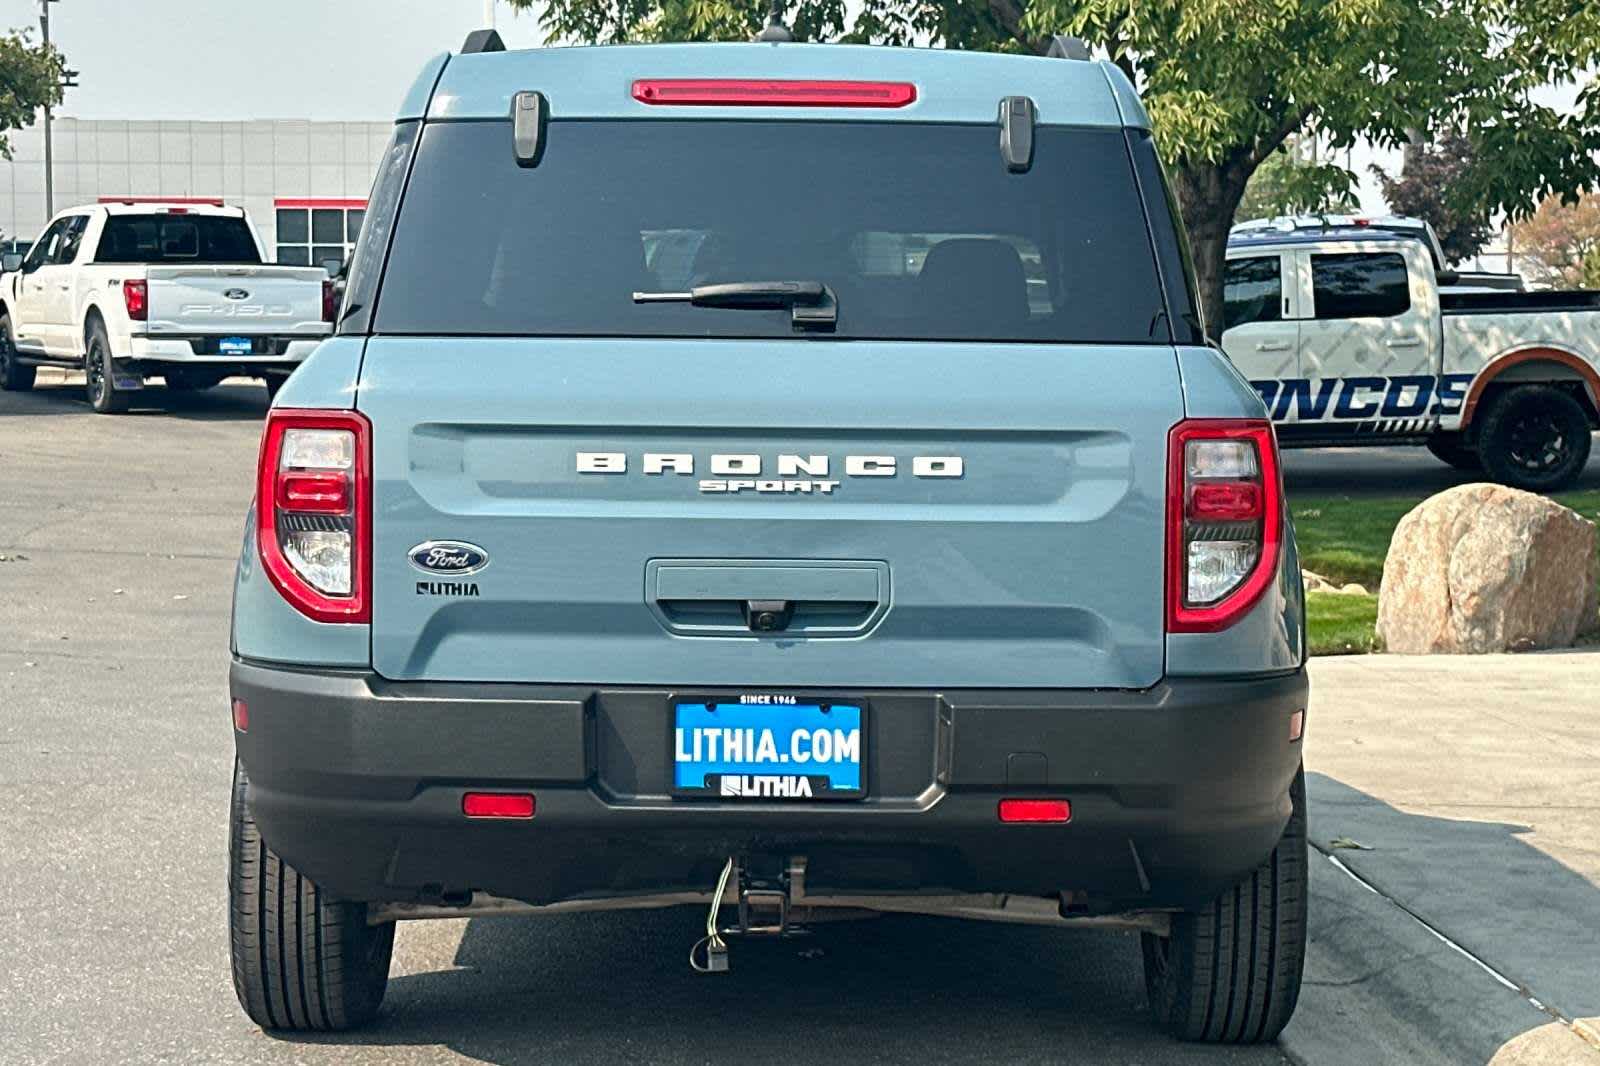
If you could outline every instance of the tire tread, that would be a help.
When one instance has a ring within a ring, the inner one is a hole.
[[[261,1028],[312,1031],[338,1031],[364,1024],[376,1015],[384,995],[393,942],[393,925],[368,926],[365,904],[329,899],[318,886],[272,852],[261,838],[248,809],[248,781],[236,765],[230,845],[230,944],[234,985],[241,1007]],[[367,966],[347,967],[351,955],[371,961]]]

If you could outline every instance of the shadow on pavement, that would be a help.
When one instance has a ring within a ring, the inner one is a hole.
[[[264,387],[257,383],[231,382],[200,392],[176,392],[159,385],[148,386],[135,396],[131,410],[121,414],[105,416],[96,415],[89,406],[81,380],[65,384],[41,383],[28,392],[0,393],[0,418],[76,415],[107,418],[169,417],[192,421],[259,421],[264,417],[268,404]]]
[[[786,1063],[1273,1062],[1285,1061],[1277,1048],[1215,1049],[1177,1045],[1155,1030],[1146,1009],[1136,936],[1098,931],[1067,931],[899,916],[824,924],[809,938],[735,942],[731,975],[696,975],[686,963],[689,947],[703,932],[704,912],[682,908],[671,911],[535,918],[491,918],[468,921],[455,960],[461,969],[396,978],[377,1026],[366,1032],[310,1042],[386,1046],[441,1045],[487,1063]]]
[[[1395,908],[1362,892],[1353,896],[1358,910],[1314,897],[1311,919],[1313,953],[1300,1008],[1327,999],[1297,1035],[1305,1036],[1334,1013],[1362,1017],[1368,1032],[1383,1030],[1379,1013],[1397,1021],[1395,1030],[1420,1036],[1434,1053],[1412,1061],[1503,1062],[1507,1046],[1523,1042],[1555,1018],[1527,1001],[1529,995],[1566,1020],[1600,1016],[1600,982],[1596,982],[1594,930],[1600,929],[1600,885],[1527,842],[1531,827],[1520,823],[1407,813],[1321,773],[1307,774],[1313,847],[1334,857],[1387,897],[1519,986],[1510,990],[1406,917],[1384,930],[1382,911]],[[1333,841],[1356,842],[1370,850],[1333,846]]]

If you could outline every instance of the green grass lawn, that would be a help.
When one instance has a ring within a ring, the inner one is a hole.
[[[1374,627],[1383,563],[1396,525],[1424,496],[1355,497],[1302,495],[1291,492],[1289,497],[1302,568],[1316,572],[1337,585],[1355,582],[1367,587],[1369,597],[1318,592],[1308,598],[1308,636],[1312,654],[1340,654],[1376,650]],[[1553,498],[1592,521],[1600,521],[1600,490],[1558,494]]]

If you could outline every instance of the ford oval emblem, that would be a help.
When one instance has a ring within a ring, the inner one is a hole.
[[[488,555],[481,547],[465,542],[440,540],[424,542],[412,548],[408,554],[409,561],[413,567],[426,573],[444,575],[469,575],[481,570],[489,563]]]
[[[247,299],[250,295],[248,291],[241,288],[231,288],[226,290],[223,294],[227,299],[238,301]]]

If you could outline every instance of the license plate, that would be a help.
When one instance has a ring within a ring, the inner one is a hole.
[[[764,694],[712,699],[682,699],[674,702],[672,783],[675,794],[686,796],[774,800],[849,799],[864,796],[865,705],[860,701]]]
[[[225,337],[220,339],[218,346],[220,355],[247,355],[252,353],[252,341],[245,337]]]

